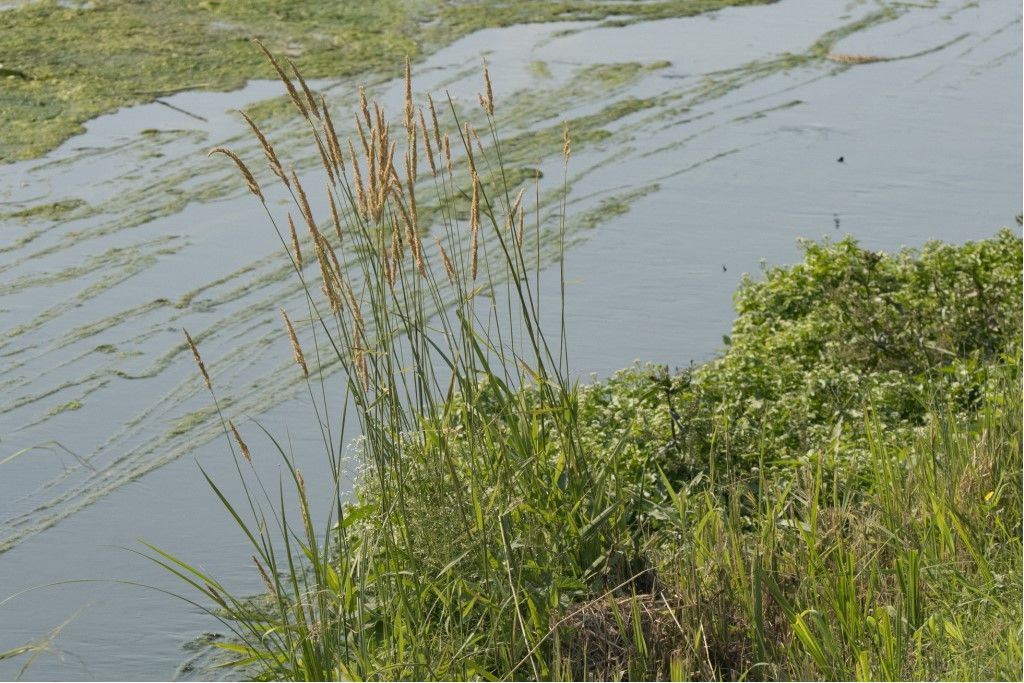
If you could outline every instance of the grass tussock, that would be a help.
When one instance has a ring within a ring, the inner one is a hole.
[[[705,367],[675,374],[640,367],[590,387],[572,381],[563,324],[554,337],[541,327],[538,292],[542,230],[564,237],[564,212],[548,227],[532,209],[530,184],[505,176],[493,112],[502,105],[485,73],[478,117],[469,122],[428,98],[429,119],[414,99],[409,64],[403,122],[362,97],[354,112],[358,136],[341,144],[322,101],[274,62],[322,158],[328,200],[316,213],[303,187],[313,182],[281,168],[271,144],[251,122],[269,165],[308,231],[301,247],[293,219],[274,215],[248,162],[224,150],[267,213],[306,291],[304,310],[283,312],[285,332],[316,412],[334,492],[327,511],[315,510],[293,456],[269,433],[223,419],[246,496],[234,502],[209,482],[252,545],[254,575],[266,592],[255,600],[233,595],[200,569],[156,548],[152,557],[194,587],[236,637],[220,645],[247,674],[266,679],[788,679],[1017,678],[1021,672],[1021,588],[1020,241],[1007,232],[980,244],[886,257],[853,244],[809,245],[806,263],[744,283],[738,296],[739,317],[724,355]],[[291,491],[264,486],[245,461],[279,456]],[[326,358],[344,368],[345,395],[327,396],[322,371]],[[421,193],[431,193],[446,210],[430,225],[416,212]],[[341,484],[347,455],[359,462],[359,481],[350,497]],[[187,332],[187,342],[216,401],[216,383]],[[360,432],[354,443],[341,426],[354,413]],[[571,130],[564,130],[563,161],[571,161]]]

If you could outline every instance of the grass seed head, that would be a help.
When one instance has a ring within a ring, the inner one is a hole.
[[[329,158],[327,150],[318,138],[316,142],[317,147],[321,161],[329,180],[331,184],[335,184],[335,176],[333,166]]]
[[[308,106],[308,111],[318,119],[321,119],[321,115],[318,109],[316,98],[308,86],[299,70],[293,61],[289,58],[287,61],[300,85],[306,98],[306,102]]]
[[[471,178],[471,196],[470,219],[470,231],[475,232],[479,230],[480,217],[479,194],[479,176],[474,172]]]
[[[472,151],[473,131],[472,127],[468,121],[464,125],[464,129],[465,147],[467,155],[467,159],[471,176],[475,176],[477,172],[475,164],[474,156]]]
[[[259,142],[264,152],[271,170],[278,177],[288,186],[289,180],[283,169],[274,149],[262,131],[246,112],[240,110],[239,113],[249,126]]]
[[[369,374],[365,351],[361,345],[357,345],[355,348],[354,359],[356,366],[358,377],[365,391],[369,388]]]
[[[341,280],[342,287],[355,325],[357,337],[357,343],[359,337],[365,337],[365,322],[362,314],[361,307],[350,284],[346,280]]]
[[[483,74],[485,85],[485,95],[481,98],[483,107],[489,117],[494,115],[494,101],[491,81],[486,60],[483,60]]]
[[[450,178],[453,177],[453,168],[449,135],[445,132],[443,140],[443,147],[447,170]]]
[[[383,267],[383,273],[386,281],[391,289],[393,290],[396,276],[396,265],[394,260],[391,255],[391,251],[386,247],[382,249],[381,260]]]
[[[302,515],[304,526],[307,530],[312,528],[308,507],[308,501],[304,479],[300,470],[296,469],[295,473],[296,477],[297,487],[299,495],[300,511]]]
[[[367,128],[372,128],[372,122],[367,99],[365,95],[364,87],[360,86],[358,92],[360,106],[360,110],[363,116]]]
[[[513,219],[520,209],[525,190],[525,187],[520,189],[516,196],[514,200],[511,208],[509,214],[510,221]]]
[[[326,189],[333,222],[336,229],[336,233],[340,242],[343,238],[343,234],[338,210],[333,193],[332,192],[330,183]]]
[[[223,147],[215,147],[209,151],[208,156],[212,156],[215,154],[222,154],[232,160],[242,175],[250,192],[256,196],[262,203],[266,203],[264,196],[259,185],[251,172],[246,165],[235,153],[228,149]]]
[[[203,582],[207,593],[214,601],[217,604],[222,608],[226,610],[228,607],[226,602],[221,594],[208,582]]]
[[[471,254],[471,278],[474,282],[477,277],[478,266],[479,232],[479,221],[480,217],[479,200],[479,179],[475,172],[472,174],[472,194],[470,214]]]
[[[390,147],[382,158],[382,164],[378,179],[374,206],[372,208],[375,223],[380,221],[387,199],[393,187],[400,184],[397,178],[397,174],[394,167],[394,159],[397,143],[391,143]]]
[[[435,236],[435,241],[441,258],[444,271],[450,283],[455,284],[456,272],[452,263],[446,251],[441,243],[440,239]]]
[[[293,83],[281,67],[273,55],[264,45],[260,40],[254,39],[253,41],[263,52],[280,79],[285,86],[291,100],[304,118],[309,118],[309,114]]]
[[[306,194],[299,180],[297,175],[293,169],[291,173],[292,181],[296,194],[300,210],[311,232],[316,233],[317,229]]]
[[[355,113],[353,116],[357,132],[359,135],[362,148],[365,158],[369,159],[371,153],[366,131],[358,113]],[[365,127],[372,130],[372,126],[368,125]],[[352,147],[350,139],[350,149]]]
[[[471,278],[475,283],[478,273],[478,258],[479,244],[478,231],[473,231],[471,235]]]
[[[516,237],[517,245],[521,249],[523,245],[525,220],[525,207],[521,206],[519,208],[518,225]]]
[[[334,275],[336,279],[341,280],[342,274],[342,270],[338,259],[335,250],[331,248],[326,239],[322,237],[324,244],[324,248],[330,259],[332,266]]]
[[[267,572],[254,554],[251,558],[268,593],[275,598],[278,598],[278,593],[274,584],[271,580]]]
[[[234,438],[243,456],[247,462],[252,462],[249,448],[242,438],[240,434],[232,421],[228,420],[228,424]]]
[[[389,285],[394,288],[397,277],[397,273],[404,255],[397,226],[393,226],[392,233],[389,262],[391,263],[390,270],[387,274]]]
[[[415,187],[416,172],[415,165],[415,152],[411,150],[406,152],[405,163],[407,192],[409,200],[409,207],[412,215],[414,227],[418,227]]]
[[[436,144],[439,151],[441,150],[442,144],[442,136],[438,121],[438,118],[435,106],[431,96],[428,93],[428,101],[431,114],[432,126]]]
[[[432,176],[436,178],[437,172],[433,149],[426,125],[424,112],[421,106],[418,111],[421,132],[422,134],[424,147]]]
[[[329,112],[325,98],[321,95],[321,103],[323,115],[323,125],[336,175],[340,175],[343,171],[343,159],[339,142],[334,124]]]
[[[204,363],[197,347],[192,338],[186,329],[182,328],[182,330],[186,338],[188,345],[192,352],[196,364],[204,380],[204,382],[207,388],[212,391],[212,384]]]
[[[422,245],[415,219],[415,214],[410,212],[407,208],[400,195],[396,193],[395,195],[396,203],[404,220],[406,231],[406,240],[410,247],[415,265],[417,269],[422,276],[426,276],[426,270],[425,263],[422,252]]]
[[[359,212],[364,218],[369,216],[368,211],[367,198],[364,189],[359,163],[356,157],[351,138],[348,141],[356,195],[357,208]]]
[[[297,233],[294,222],[290,213],[287,214],[287,219],[289,227],[291,242],[296,268],[301,271],[303,267],[303,258]]]
[[[302,349],[291,321],[286,311],[281,309],[281,314],[284,321],[289,339],[293,352],[294,359],[301,369],[305,378],[309,376],[308,367]]]
[[[410,58],[406,55],[405,62],[405,126],[410,135],[414,129],[414,121],[413,116],[414,110],[413,105],[411,81],[411,63]]]
[[[408,139],[408,149],[407,153],[411,166],[411,174],[414,179],[418,176],[418,147],[417,143],[418,133],[418,128],[414,121],[412,129],[409,134]],[[407,175],[409,170],[407,169]]]

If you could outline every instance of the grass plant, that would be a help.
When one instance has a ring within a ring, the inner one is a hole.
[[[253,570],[266,591],[257,597],[235,595],[193,563],[154,547],[150,556],[199,592],[196,603],[222,620],[236,638],[219,644],[249,676],[267,679],[801,679],[1018,678],[1021,673],[1021,419],[1019,318],[1004,330],[1005,307],[974,297],[992,347],[977,355],[971,400],[924,392],[893,439],[891,391],[866,392],[842,419],[858,423],[855,440],[813,410],[800,410],[787,440],[784,403],[800,399],[788,374],[774,393],[716,392],[706,419],[692,400],[680,415],[672,399],[694,376],[638,372],[611,396],[573,381],[564,318],[554,337],[540,324],[540,233],[566,230],[564,209],[556,226],[542,226],[531,208],[536,185],[504,174],[492,86],[485,67],[479,122],[461,120],[443,98],[414,102],[408,62],[401,124],[361,96],[354,113],[359,136],[343,143],[335,134],[331,113],[293,67],[268,54],[322,159],[326,204],[315,213],[304,187],[311,181],[282,166],[272,144],[250,120],[271,172],[293,199],[291,214],[276,216],[256,173],[229,149],[213,149],[234,162],[256,200],[263,202],[306,294],[302,310],[282,311],[284,330],[316,414],[333,491],[326,513],[314,509],[293,454],[266,429],[222,419],[245,495],[237,502],[206,478],[251,545]],[[730,400],[752,398],[772,404],[772,429],[751,427],[749,413],[729,412]],[[285,479],[274,487],[256,477],[251,460],[278,456]],[[326,356],[343,367],[344,395],[330,396],[321,368]],[[427,226],[417,213],[417,193],[434,193],[441,220]],[[188,332],[185,337],[216,406],[216,380]],[[849,313],[866,337],[881,324],[867,308]],[[354,494],[342,489],[349,457],[360,466]],[[924,349],[920,355],[932,370],[950,366]],[[724,361],[722,372],[735,378],[745,366]],[[562,159],[571,159],[571,131],[565,130]],[[358,426],[358,439],[343,429],[350,412]],[[618,404],[630,395],[643,394],[640,407]],[[847,451],[856,453],[855,466],[843,467]],[[736,325],[749,324],[752,304]]]

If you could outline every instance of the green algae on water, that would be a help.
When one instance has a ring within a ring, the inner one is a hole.
[[[580,229],[589,230],[604,222],[627,213],[634,203],[647,196],[660,190],[660,184],[653,183],[641,187],[607,197],[601,200],[596,207],[583,213],[573,221]]]
[[[197,427],[206,425],[217,413],[217,407],[211,406],[194,411],[186,414],[177,420],[172,426],[168,432],[167,436],[172,437],[184,435],[194,431]]]
[[[41,220],[56,222],[73,216],[79,208],[89,205],[85,200],[75,198],[40,204],[0,215],[0,219],[10,219],[22,221]]]
[[[55,406],[48,411],[47,416],[51,417],[67,411],[74,411],[78,410],[83,406],[79,400],[72,400],[62,404]]]
[[[308,78],[352,76],[358,74],[398,75],[402,54],[416,59],[475,30],[526,23],[615,19],[619,24],[693,15],[729,6],[763,4],[774,0],[653,0],[645,3],[584,0],[524,0],[514,3],[471,0],[454,4],[440,0],[381,0],[371,3],[285,2],[281,0],[186,0],[164,3],[99,2],[72,6],[52,0],[44,0],[4,10],[4,39],[0,44],[0,65],[19,76],[6,78],[0,94],[0,162],[39,157],[82,129],[84,122],[122,106],[153,101],[159,97],[188,89],[228,90],[241,87],[248,79],[273,77],[270,68],[248,39],[260,37],[272,51],[295,59]]]
[[[542,79],[548,79],[552,78],[551,70],[546,62],[537,60],[538,61],[532,61],[530,65],[530,72],[535,78]]]

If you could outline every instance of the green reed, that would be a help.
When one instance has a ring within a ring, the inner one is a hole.
[[[715,423],[707,471],[689,481],[667,476],[652,456],[639,468],[622,457],[628,436],[608,438],[596,449],[580,416],[585,397],[570,373],[563,304],[556,338],[540,322],[541,219],[525,183],[504,171],[491,82],[485,68],[480,114],[464,121],[453,104],[415,103],[407,64],[404,120],[394,128],[383,108],[360,97],[352,141],[339,141],[330,112],[290,63],[288,71],[269,54],[320,155],[328,189],[326,204],[314,212],[298,174],[284,170],[272,145],[250,120],[270,169],[295,203],[289,216],[277,216],[245,161],[225,150],[266,212],[305,291],[304,310],[286,312],[285,327],[320,430],[332,488],[325,514],[307,495],[304,479],[288,449],[262,427],[261,447],[251,449],[233,423],[223,418],[245,498],[233,502],[209,476],[207,481],[252,546],[252,562],[266,592],[255,598],[234,596],[213,577],[171,554],[152,547],[152,558],[200,592],[203,605],[233,632],[231,665],[264,679],[679,679],[798,678],[889,679],[1020,674],[1021,445],[1019,361],[1015,355],[992,367],[995,388],[975,416],[952,414],[936,396],[923,429],[899,449],[884,439],[869,439],[871,467],[856,476],[825,464],[840,456],[840,444],[816,451],[779,481],[765,466],[736,468],[728,454],[728,424]],[[280,456],[288,486],[267,487],[254,473],[249,460]],[[330,396],[324,374],[333,365],[342,369],[344,395]],[[419,193],[441,208],[431,226],[416,212]],[[191,337],[187,340],[216,403],[215,386]],[[348,460],[359,464],[353,495],[343,487]],[[864,420],[870,437],[877,428],[868,404]],[[567,129],[562,160],[569,164],[572,143]],[[564,202],[553,232],[565,234]],[[358,439],[344,430],[350,413],[358,428]]]

